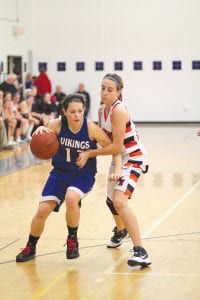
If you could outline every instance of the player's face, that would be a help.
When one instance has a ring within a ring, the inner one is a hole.
[[[112,105],[112,103],[118,99],[121,92],[122,91],[118,91],[117,88],[116,84],[113,80],[105,79],[104,79],[102,83],[101,90],[101,96],[102,102],[106,105]]]
[[[70,102],[67,109],[63,111],[68,121],[68,124],[71,125],[77,125],[81,124],[83,119],[84,113],[84,108],[82,103],[76,102]]]

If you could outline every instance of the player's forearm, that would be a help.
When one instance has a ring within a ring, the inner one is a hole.
[[[112,143],[113,144],[111,144],[107,146],[102,148],[92,149],[88,150],[89,159],[90,158],[95,157],[99,155],[116,155],[120,153],[121,152],[121,148],[118,146]]]
[[[122,158],[121,154],[117,154],[119,155],[115,155],[113,158],[114,164],[114,173],[116,174],[120,174],[121,172],[122,162]]]

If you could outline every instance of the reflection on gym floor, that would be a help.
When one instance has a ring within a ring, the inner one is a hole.
[[[29,167],[33,165],[42,163],[45,161],[42,161],[33,156],[30,150],[29,145],[25,145],[21,146],[19,145],[13,150],[8,150],[1,152],[0,159],[0,176],[8,174],[24,168]]]

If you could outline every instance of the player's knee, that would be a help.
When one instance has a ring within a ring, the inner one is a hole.
[[[49,212],[47,210],[41,207],[42,208],[39,208],[37,212],[35,217],[39,220],[46,220],[47,216],[48,218]]]
[[[113,215],[118,215],[118,214],[114,206],[112,201],[107,197],[106,203],[110,210]]]
[[[122,210],[126,205],[124,202],[118,199],[113,199],[113,204],[116,210],[116,211],[120,212],[120,210]]]
[[[77,210],[78,207],[79,209],[79,203],[72,198],[74,197],[68,197],[66,200],[66,205],[67,209],[72,211],[73,210]]]

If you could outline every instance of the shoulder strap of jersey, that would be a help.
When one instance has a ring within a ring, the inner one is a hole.
[[[119,100],[117,100],[112,104],[111,109],[111,114],[112,116],[112,112],[117,105],[121,104],[123,103]]]

